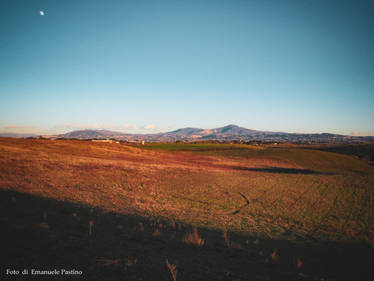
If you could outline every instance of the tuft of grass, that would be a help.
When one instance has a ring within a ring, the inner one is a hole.
[[[176,281],[177,279],[177,271],[178,273],[177,267],[176,265],[169,263],[168,259],[166,259],[166,264],[168,268],[170,273],[173,280]]]
[[[40,223],[39,227],[40,225],[40,228],[46,229],[49,229],[49,225],[45,222],[41,222],[43,223]]]
[[[135,266],[137,263],[137,259],[131,259],[129,256],[127,260],[125,267],[126,265],[126,268],[129,268]]]
[[[153,237],[157,237],[161,236],[161,231],[157,228],[156,228],[152,235]]]
[[[92,235],[93,229],[94,221],[90,220],[89,223],[89,235]]]
[[[139,228],[140,232],[144,232],[144,226],[142,222],[139,222]]]
[[[188,244],[195,245],[200,247],[204,245],[205,244],[205,240],[203,238],[199,236],[197,228],[195,226],[192,233],[191,232],[187,234],[184,238],[184,242]]]
[[[230,238],[228,234],[227,229],[224,229],[223,232],[223,237],[226,244],[229,249],[231,245],[231,243]]]
[[[176,224],[174,220],[171,220],[169,224],[171,228],[171,229],[175,229],[176,228]]]
[[[97,258],[96,261],[99,266],[107,266],[116,265],[120,263],[122,261],[119,259],[111,259],[101,258]]]
[[[297,258],[297,260],[296,265],[298,269],[301,269],[303,265],[303,263],[301,259],[302,258]]]
[[[272,253],[271,256],[272,261],[276,262],[277,261],[279,260],[278,250],[275,248]]]

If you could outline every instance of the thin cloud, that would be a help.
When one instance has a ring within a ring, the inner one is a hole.
[[[155,125],[149,124],[151,125],[146,125],[145,124],[144,129],[149,130],[154,130],[156,128]]]
[[[142,127],[144,128],[142,129],[152,131],[158,131],[163,130],[166,128],[162,126],[158,126],[151,124],[149,124]]]
[[[154,133],[161,132],[166,130],[170,130],[173,126],[163,127],[165,126],[158,126],[153,124],[149,124],[141,126],[136,125],[132,124],[98,123],[85,124],[81,123],[63,123],[54,126],[48,127],[42,127],[34,125],[9,124],[5,124],[2,126],[0,126],[0,132],[7,133],[26,133],[52,135],[66,133],[70,131],[90,129],[93,130],[105,130],[116,131],[126,133]]]
[[[82,130],[86,129],[99,130],[111,130],[116,131],[133,130],[137,130],[139,127],[136,125],[125,124],[119,125],[112,123],[107,123],[101,124],[99,123],[87,124],[65,123],[55,126],[55,129],[62,130]]]
[[[137,130],[139,127],[136,125],[123,124],[123,125],[118,126],[118,129],[121,130]]]
[[[38,129],[41,127],[34,125],[26,125],[10,124],[12,125],[7,125],[0,127],[1,129],[6,130],[31,130]]]

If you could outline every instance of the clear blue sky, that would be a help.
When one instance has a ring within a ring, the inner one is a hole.
[[[187,126],[209,128],[235,124],[253,129],[293,132],[329,132],[347,134],[374,135],[374,1],[285,0],[279,1],[255,0],[195,0],[146,1],[142,0],[0,0],[0,131],[48,133],[63,132],[79,128],[105,128],[133,132],[165,131]]]

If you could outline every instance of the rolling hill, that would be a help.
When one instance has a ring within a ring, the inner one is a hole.
[[[254,141],[277,142],[359,142],[374,141],[374,137],[364,137],[348,136],[328,133],[314,134],[302,134],[253,130],[231,124],[226,126],[212,129],[190,128],[190,127],[178,129],[170,132],[151,134],[129,134],[105,130],[80,130],[58,135],[58,138],[92,139],[112,139],[129,141],[142,140],[154,142],[194,141],[206,141],[210,140],[229,141],[237,140],[238,141]]]

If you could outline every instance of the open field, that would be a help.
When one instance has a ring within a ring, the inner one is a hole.
[[[1,264],[20,268],[66,266],[80,268],[90,280],[173,280],[174,264],[178,272],[175,280],[370,280],[374,273],[374,168],[362,154],[357,156],[343,149],[328,150],[321,147],[225,145],[215,144],[151,144],[143,146],[72,140],[30,140],[0,138],[0,181],[2,238]],[[373,153],[368,145],[364,150]],[[19,280],[14,277],[5,276],[11,280]],[[85,277],[75,276],[79,281]]]

